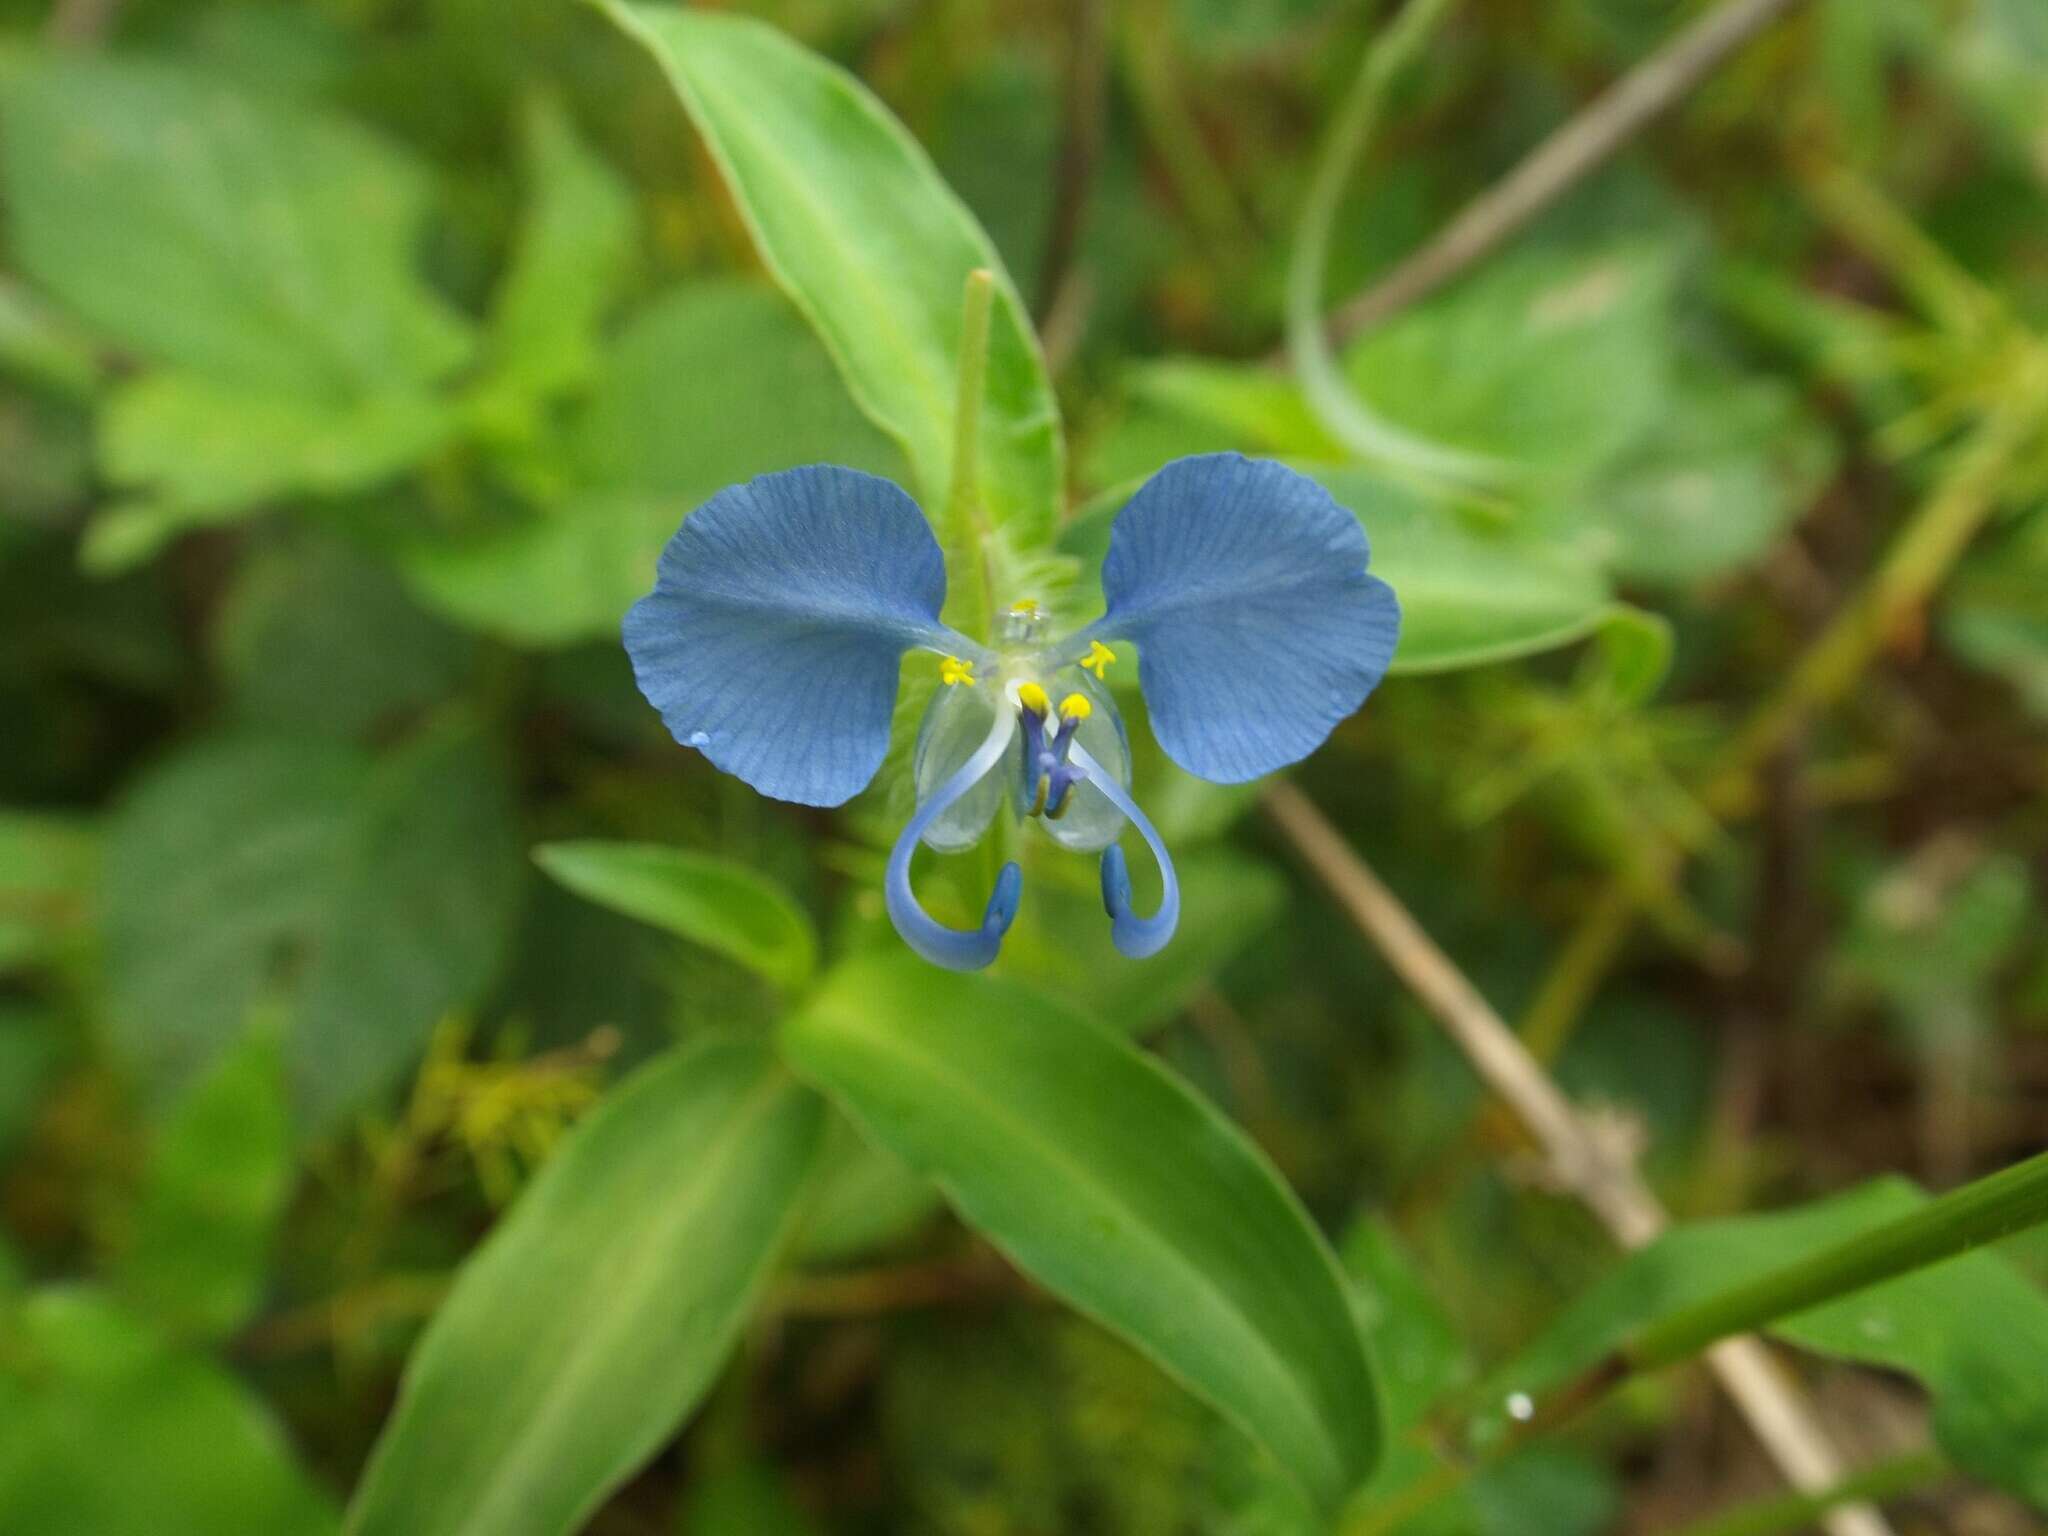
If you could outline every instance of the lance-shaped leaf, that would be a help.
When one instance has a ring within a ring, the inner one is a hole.
[[[735,860],[657,844],[581,840],[546,844],[535,849],[534,858],[548,874],[579,895],[724,954],[782,986],[795,990],[808,980],[816,961],[817,941],[811,920],[780,885]]]
[[[1221,1114],[1147,1056],[1043,996],[1010,983],[934,970],[903,954],[843,965],[783,1032],[784,1049],[799,1070],[826,1088],[882,1143],[935,1180],[961,1215],[1043,1285],[1138,1346],[1253,1437],[1320,1502],[1331,1506],[1370,1471],[1381,1451],[1377,1399],[1348,1299],[1331,1252],[1301,1206],[1259,1151]]]
[[[815,327],[863,411],[901,443],[928,511],[936,509],[952,477],[956,379],[966,278],[977,268],[997,273],[981,424],[981,487],[992,523],[1008,528],[1021,548],[1049,540],[1062,491],[1062,448],[1056,403],[1025,311],[989,239],[905,129],[859,81],[758,21],[701,10],[597,0],[600,9],[652,55],[704,138],[771,273]]]
[[[558,1536],[581,1527],[598,1504],[670,1437],[721,1368],[789,1233],[820,1142],[825,1106],[781,1070],[758,1041],[713,1039],[658,1060],[621,1087],[571,1135],[464,1270],[410,1360],[394,1415],[381,1437],[349,1513],[349,1536]]]

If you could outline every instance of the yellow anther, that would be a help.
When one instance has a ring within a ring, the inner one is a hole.
[[[1085,695],[1075,692],[1068,695],[1060,704],[1060,714],[1063,720],[1069,720],[1077,723],[1088,719],[1092,713],[1092,704]]]
[[[1091,642],[1090,650],[1079,664],[1083,669],[1092,671],[1100,681],[1104,678],[1107,667],[1116,661],[1116,653],[1099,639]]]
[[[1018,687],[1018,702],[1025,708],[1042,718],[1051,712],[1051,702],[1046,692],[1037,682],[1027,682]]]
[[[963,684],[971,686],[976,684],[973,661],[947,655],[940,663],[940,682],[948,686]]]
[[[1037,599],[1027,597],[1012,604],[1009,611],[1014,614],[1035,616],[1041,612],[1041,605]]]

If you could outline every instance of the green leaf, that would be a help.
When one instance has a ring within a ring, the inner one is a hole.
[[[529,107],[524,124],[528,202],[511,261],[495,297],[489,335],[494,390],[502,387],[527,396],[542,396],[582,384],[596,371],[598,327],[618,292],[632,257],[637,231],[632,192],[607,165],[580,142],[559,104],[543,97]]]
[[[534,849],[534,859],[547,873],[576,894],[729,956],[787,990],[798,990],[811,978],[817,960],[817,938],[809,917],[777,883],[730,859],[661,844],[586,841],[548,843]]]
[[[1010,983],[935,970],[901,954],[845,964],[783,1031],[784,1048],[800,1071],[831,1091],[875,1138],[937,1181],[959,1213],[1049,1289],[1134,1343],[1254,1438],[1321,1503],[1332,1506],[1369,1472],[1382,1450],[1375,1392],[1334,1259],[1298,1201],[1244,1134],[1148,1057],[1040,995]]]
[[[1590,251],[1534,246],[1497,257],[1464,283],[1368,332],[1345,356],[1345,372],[1376,415],[1421,437],[1554,477],[1575,478],[1601,466],[1654,425],[1669,406],[1673,256],[1664,244],[1631,240]]]
[[[523,863],[509,772],[498,751],[459,719],[437,725],[375,763],[336,858],[316,952],[307,968],[287,1051],[293,1102],[308,1129],[317,1130],[389,1085],[417,1055],[440,1016],[481,996],[503,960],[520,905]]]
[[[1980,1249],[1907,1274],[1776,1323],[1771,1330],[1792,1343],[1834,1356],[1904,1371],[1918,1377],[1933,1398],[1935,1437],[1956,1465],[2048,1510],[2048,1377],[2038,1367],[2048,1356],[2048,1295],[1993,1250]],[[1809,1207],[1681,1227],[1629,1258],[1577,1301],[1480,1396],[1493,1402],[1508,1390],[1534,1391],[1588,1364],[1643,1325],[1773,1272],[1921,1208],[1927,1198],[1902,1178],[1885,1178]]]
[[[654,56],[721,169],[766,265],[821,336],[860,407],[902,446],[928,511],[935,512],[951,481],[957,367],[964,287],[969,273],[983,267],[998,275],[981,432],[981,485],[989,516],[1022,549],[1050,542],[1063,496],[1062,448],[1056,403],[1024,309],[986,236],[905,130],[859,81],[758,21],[704,11],[596,0],[600,9]]]
[[[211,646],[217,675],[227,690],[239,720],[284,731],[357,739],[455,693],[473,668],[476,645],[416,608],[389,568],[336,541],[310,538],[265,547],[243,562],[216,616]]]
[[[1679,372],[1677,394],[1668,412],[1647,437],[1631,446],[1592,486],[1568,492],[1560,506],[1538,509],[1537,521],[1586,538],[1595,557],[1621,580],[1689,587],[1726,574],[1761,557],[1808,506],[1835,470],[1835,444],[1792,389],[1775,378],[1695,365]]]
[[[334,1536],[338,1520],[324,1497],[293,1461],[283,1436],[266,1409],[242,1384],[203,1357],[174,1348],[126,1310],[90,1291],[64,1290],[35,1294],[0,1320],[0,1460],[0,1529],[46,1536],[107,1536],[129,1532],[257,1533],[267,1536]]]
[[[4,184],[11,251],[23,272],[107,338],[148,360],[189,371],[224,389],[342,403],[439,379],[464,360],[471,346],[465,327],[415,276],[414,247],[430,191],[424,174],[399,151],[354,127],[166,65],[47,56],[24,63],[0,89],[0,184]]]
[[[476,997],[494,973],[516,915],[522,859],[502,763],[474,733],[456,722],[430,730],[379,760],[315,738],[235,737],[201,745],[155,769],[136,786],[109,825],[102,899],[110,1038],[160,1104],[204,1071],[241,1035],[260,997],[280,995],[288,1010],[287,1058],[295,1105],[307,1130],[387,1085],[419,1049],[441,1014]]]
[[[1271,866],[1225,850],[1204,850],[1177,859],[1183,905],[1170,965],[1132,964],[1115,950],[1098,888],[1036,882],[1033,898],[1005,941],[1002,973],[1049,994],[1071,998],[1097,1022],[1125,1034],[1138,1035],[1173,1019],[1228,961],[1259,938],[1281,912],[1286,896],[1285,881]]]
[[[829,462],[900,476],[901,457],[850,404],[824,353],[782,297],[758,282],[711,279],[675,289],[636,315],[607,351],[591,400],[569,429],[570,487],[557,502],[505,526],[470,532],[418,531],[397,551],[402,573],[421,600],[469,626],[527,645],[555,646],[598,637],[615,643],[624,610],[652,586],[659,553],[688,512],[726,485],[802,462]]]
[[[1249,454],[1332,461],[1343,457],[1341,447],[1319,423],[1294,378],[1273,368],[1190,357],[1169,357],[1132,367],[1123,377],[1124,408],[1106,433],[1089,443],[1086,479],[1100,486],[1144,479],[1175,457],[1233,449]]]
[[[1614,707],[1631,710],[1653,699],[1669,674],[1675,642],[1670,624],[1658,614],[1618,602],[1610,608],[1581,664],[1579,686]]]
[[[99,855],[97,831],[82,819],[52,815],[0,811],[0,972],[54,957],[83,933],[91,907]]]
[[[257,1031],[197,1083],[164,1123],[146,1167],[133,1244],[116,1272],[119,1289],[132,1304],[177,1337],[209,1341],[225,1336],[248,1317],[261,1291],[270,1239],[291,1186],[292,1151],[279,1047],[268,1031]]]
[[[1491,663],[1546,651],[1585,638],[1608,620],[1613,608],[1611,589],[1592,554],[1578,543],[1555,536],[1526,515],[1485,516],[1450,505],[1362,466],[1299,462],[1292,466],[1317,480],[1360,519],[1370,541],[1372,572],[1391,584],[1402,607],[1402,631],[1392,668],[1395,673],[1426,673]],[[1092,582],[1106,552],[1114,516],[1137,486],[1125,484],[1090,501],[1063,531],[1059,548],[1082,563]],[[1100,612],[1099,592],[1091,609],[1081,598],[1083,617]]]
[[[349,1514],[349,1536],[557,1536],[580,1527],[604,1496],[656,1452],[709,1386],[730,1351],[794,1225],[800,1194],[817,1158],[825,1107],[780,1070],[761,1043],[718,1038],[659,1059],[617,1089],[557,1149],[507,1217],[466,1265],[410,1360],[393,1416],[379,1441]]]
[[[266,501],[294,494],[333,498],[380,485],[416,465],[451,436],[455,420],[441,402],[425,391],[391,391],[339,401],[219,382],[195,373],[162,370],[121,385],[109,396],[101,420],[100,461],[108,479],[119,488],[144,492],[181,513],[183,522],[196,525],[244,515]]]
[[[0,370],[74,401],[88,401],[99,383],[103,366],[91,342],[53,314],[39,300],[14,283],[0,277]]]
[[[1371,543],[1371,569],[1392,586],[1402,606],[1402,633],[1392,669],[1398,672],[1433,672],[1493,662],[1553,649],[1591,634],[1610,614],[1611,594],[1604,576],[1589,557],[1562,542],[1546,538],[1523,518],[1493,523],[1424,497],[1362,468],[1300,465],[1362,519]]]

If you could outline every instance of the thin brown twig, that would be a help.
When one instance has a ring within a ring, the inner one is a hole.
[[[1649,122],[1682,99],[1733,52],[1802,0],[1724,0],[1640,63],[1530,152],[1515,168],[1459,211],[1430,241],[1332,313],[1329,323],[1333,342],[1340,344],[1422,299],[1490,253],[1610,157]]]
[[[1624,1249],[1639,1249],[1665,1230],[1669,1216],[1633,1165],[1595,1133],[1499,1015],[1304,793],[1283,780],[1266,791],[1263,808],[1355,924],[1465,1054],[1491,1091],[1509,1107],[1544,1155],[1557,1182],[1588,1207]],[[1724,1341],[1708,1353],[1708,1364],[1790,1483],[1809,1493],[1841,1480],[1842,1461],[1798,1392],[1759,1339],[1747,1336]],[[1831,1536],[1884,1536],[1890,1529],[1874,1508],[1853,1504],[1832,1512],[1825,1521]]]

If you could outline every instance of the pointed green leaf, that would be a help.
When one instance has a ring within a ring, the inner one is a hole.
[[[427,176],[405,153],[352,125],[236,88],[215,76],[165,65],[74,56],[42,59],[11,73],[0,93],[0,157],[11,249],[23,272],[103,335],[151,362],[174,366],[225,386],[338,402],[438,379],[463,361],[471,346],[467,328],[417,277],[414,246],[431,191]]]
[[[524,124],[527,205],[513,255],[494,299],[489,339],[497,386],[540,395],[582,383],[596,367],[599,324],[620,289],[633,253],[636,230],[632,190],[579,139],[560,105],[545,97],[530,105]]]
[[[582,896],[729,956],[786,988],[797,989],[808,980],[815,965],[817,944],[812,922],[779,885],[743,865],[716,856],[659,844],[587,841],[549,843],[533,850],[536,862],[564,886]]]
[[[226,1335],[248,1316],[261,1292],[270,1240],[291,1184],[292,1148],[280,1053],[270,1030],[260,1028],[198,1082],[168,1118],[151,1153],[137,1215],[134,1243],[117,1273],[123,1295],[179,1337],[214,1339]]]
[[[501,1225],[468,1263],[418,1346],[349,1514],[349,1536],[558,1536],[579,1528],[598,1504],[670,1437],[722,1367],[789,1233],[820,1142],[825,1106],[783,1072],[759,1042],[718,1039],[658,1059],[616,1090],[556,1151]]]
[[[333,1536],[338,1524],[328,1500],[294,1462],[281,1430],[266,1408],[240,1381],[203,1356],[172,1347],[141,1320],[96,1292],[66,1289],[40,1291],[4,1316],[0,1376],[0,1530],[47,1536],[109,1536],[130,1532],[260,1533],[265,1536]]]
[[[1150,1058],[1047,998],[1007,982],[934,970],[906,955],[885,955],[843,965],[784,1031],[784,1048],[799,1070],[830,1091],[875,1137],[938,1183],[958,1211],[1046,1287],[1131,1341],[1252,1436],[1321,1503],[1333,1506],[1372,1469],[1382,1449],[1375,1391],[1341,1277],[1326,1243],[1273,1167],[1234,1125]]]
[[[101,893],[111,1041],[161,1105],[238,1041],[258,1000],[275,993],[288,1009],[286,1056],[295,1105],[304,1128],[314,1131],[393,1080],[443,1013],[470,1002],[493,977],[517,914],[524,867],[504,767],[492,745],[460,718],[450,718],[376,759],[312,736],[249,736],[204,742],[145,774],[110,820]]]
[[[964,288],[969,272],[982,267],[998,275],[981,427],[982,488],[992,522],[1009,529],[1020,548],[1049,541],[1062,497],[1062,449],[1056,403],[1025,311],[990,241],[917,144],[862,83],[760,22],[703,10],[596,0],[599,8],[654,57],[717,161],[766,264],[820,334],[861,409],[903,446],[928,512],[935,512],[951,480],[957,365]]]

